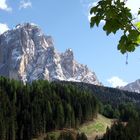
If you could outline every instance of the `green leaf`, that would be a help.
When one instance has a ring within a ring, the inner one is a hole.
[[[90,22],[90,27],[93,27],[96,23],[96,26],[99,26],[100,21],[101,23],[102,18],[103,17],[99,15],[97,16],[98,15],[91,17]]]
[[[140,10],[139,8],[138,15],[140,15]]]
[[[126,53],[126,48],[127,36],[125,35],[123,35],[120,39],[118,46],[118,50],[120,50],[122,54]]]
[[[90,23],[90,27],[94,27],[95,23],[97,26],[98,22],[99,24],[98,17],[94,16],[92,17],[91,18]]]
[[[140,29],[140,22],[136,22],[138,23],[135,23],[135,25],[139,31]]]
[[[138,31],[136,30],[130,30],[129,33],[128,38],[134,41],[137,40],[137,39],[139,35]]]
[[[128,35],[124,34],[121,38],[118,45],[118,50],[120,50],[122,54],[126,53],[127,52],[131,52],[135,51],[135,49],[138,45],[138,41],[140,41],[140,40],[137,39],[140,39],[140,36],[136,30],[131,30]]]
[[[90,14],[96,13],[97,9],[97,6],[93,7],[92,7],[90,11]]]
[[[139,46],[140,44],[140,34],[137,38],[136,42]]]

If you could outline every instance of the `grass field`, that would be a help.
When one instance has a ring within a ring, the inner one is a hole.
[[[97,118],[93,121],[86,123],[79,128],[80,132],[83,132],[88,136],[89,140],[95,138],[98,134],[98,136],[102,136],[106,131],[106,128],[111,126],[111,125],[113,121],[112,119],[109,119],[99,114],[98,114]]]
[[[92,140],[97,136],[101,136],[106,132],[106,128],[111,126],[111,125],[113,121],[112,119],[109,119],[99,114],[98,114],[97,118],[94,120],[86,123],[81,126],[80,127],[78,130],[78,131],[83,132],[88,136],[88,140]],[[58,138],[60,134],[60,132],[65,131],[70,131],[71,133],[75,133],[76,135],[77,130],[73,129],[64,129],[62,130],[58,130],[50,132],[47,133],[47,135],[53,139],[54,138]],[[32,139],[35,140],[44,140],[44,137],[46,137],[46,133],[43,137],[43,135],[36,139]]]

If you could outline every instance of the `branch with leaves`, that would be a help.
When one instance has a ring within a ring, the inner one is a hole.
[[[123,33],[119,41],[118,48],[122,54],[129,52],[133,52],[140,44],[140,22],[135,22],[136,19],[134,19],[130,9],[127,7],[126,6],[126,2],[121,0],[100,0],[97,4],[97,5],[91,8],[90,13],[91,14],[90,25],[91,27],[98,26],[99,26],[99,24],[103,19],[105,22],[103,29],[106,33],[108,36],[110,33],[114,33],[114,35],[117,31],[121,30]],[[139,10],[137,15],[140,15],[140,10]]]

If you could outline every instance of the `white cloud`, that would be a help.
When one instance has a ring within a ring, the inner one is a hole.
[[[19,9],[24,9],[32,7],[32,4],[30,0],[21,0],[20,3]]]
[[[136,14],[140,7],[140,0],[129,0],[126,2],[126,6],[130,8],[133,14]]]
[[[0,23],[0,34],[4,33],[5,31],[9,30],[9,26],[8,28],[7,24],[4,23]]]
[[[12,11],[12,8],[7,5],[6,0],[0,0],[0,9],[3,10],[8,11]]]
[[[131,9],[131,11],[134,17],[139,19],[140,21],[140,16],[137,16],[138,11],[140,7],[140,0],[129,0],[126,2],[126,6]]]
[[[107,80],[111,85],[112,87],[116,87],[119,86],[119,87],[127,85],[127,82],[124,81],[120,78],[116,76],[115,76],[111,77],[111,78]]]

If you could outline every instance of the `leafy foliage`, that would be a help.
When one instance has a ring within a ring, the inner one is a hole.
[[[134,19],[129,8],[125,6],[125,1],[119,0],[100,0],[97,5],[91,8],[90,13],[92,16],[90,22],[90,26],[93,27],[95,26],[93,25],[99,26],[99,24],[103,19],[105,22],[103,29],[106,33],[108,36],[110,33],[114,33],[114,34],[119,30],[120,30],[124,33],[123,34],[120,39],[118,46],[118,50],[120,50],[122,54],[129,52],[133,52],[134,51],[136,47],[140,45],[140,27],[139,29],[140,22],[136,23],[138,24],[132,24],[134,23]],[[138,14],[140,14],[140,11],[138,11]]]

